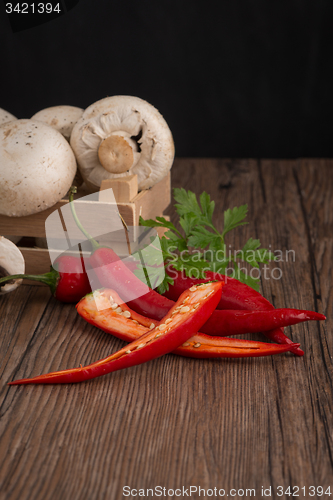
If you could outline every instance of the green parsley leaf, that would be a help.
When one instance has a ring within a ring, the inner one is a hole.
[[[180,188],[174,188],[173,192],[176,202],[179,202],[175,206],[177,212],[179,216],[183,216],[187,213],[192,213],[200,217],[202,214],[201,210],[197,201],[196,195],[192,191],[187,191],[183,188],[179,189]]]
[[[215,202],[214,201],[210,201],[210,195],[205,192],[203,192],[200,196],[200,202],[202,209],[203,214],[204,216],[211,225],[212,223],[212,218],[215,206]]]
[[[235,207],[224,212],[224,229],[222,235],[223,237],[230,231],[238,227],[249,223],[245,222],[242,222],[247,215],[248,208],[246,204],[239,207]]]
[[[197,225],[200,221],[200,217],[191,212],[187,213],[185,213],[181,218],[180,216],[179,222],[186,235],[186,238],[188,238],[193,230]]]
[[[181,236],[180,232],[177,229],[172,222],[168,221],[163,217],[156,217],[156,220],[151,219],[147,220],[144,220],[140,215],[139,221],[139,225],[142,226],[154,228],[157,227],[163,227],[171,230],[177,233]]]
[[[248,223],[244,221],[247,215],[248,209],[247,204],[224,211],[224,227],[221,233],[213,226],[213,216],[215,204],[205,191],[199,197],[200,205],[195,194],[182,188],[175,188],[173,192],[176,203],[175,205],[176,211],[179,216],[179,223],[184,233],[184,237],[174,224],[161,217],[157,217],[155,221],[151,219],[146,222],[140,217],[140,224],[149,227],[164,227],[168,230],[160,240],[165,266],[172,265],[177,271],[185,271],[186,276],[203,277],[208,269],[214,272],[224,274],[229,266],[234,266],[235,278],[259,291],[259,280],[241,271],[236,261],[241,260],[258,269],[260,263],[266,263],[276,259],[273,253],[264,248],[260,248],[260,240],[250,238],[236,255],[226,255],[225,236],[232,230]],[[173,281],[167,274],[163,281],[159,286],[158,290],[167,290]]]
[[[188,245],[195,248],[200,248],[205,249],[208,245],[212,245],[214,249],[221,249],[221,245],[222,241],[221,235],[215,234],[208,230],[203,226],[197,226],[192,230],[192,234],[188,239]]]

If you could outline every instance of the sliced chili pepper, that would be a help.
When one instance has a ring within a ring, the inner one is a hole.
[[[82,257],[81,258],[68,255],[64,255],[57,258],[54,263],[49,272],[41,275],[34,275],[24,274],[7,276],[0,279],[0,286],[7,281],[11,279],[27,279],[40,282],[49,286],[53,295],[61,302],[70,303],[76,303],[84,296],[91,291],[91,286],[87,275],[85,271],[84,261]]]
[[[77,310],[81,317],[94,326],[123,340],[129,342],[139,338],[156,325],[152,320],[141,315],[130,309],[114,291],[109,289],[104,289],[84,297],[76,306]],[[247,357],[256,357],[277,354],[289,351],[293,348],[286,344],[282,345],[235,339],[229,339],[222,337],[214,337],[206,335],[202,333],[197,333],[183,344],[173,351],[174,354],[190,357],[199,358]],[[294,347],[300,344],[293,344]],[[98,301],[98,307],[95,305]]]
[[[192,337],[180,347],[172,352],[184,356],[204,359],[205,358],[232,358],[255,357],[267,356],[279,354],[290,351],[291,353],[294,348],[301,344],[279,344],[259,342],[247,340],[236,339],[232,339],[221,337],[214,337],[203,334],[199,334]]]
[[[161,324],[146,333],[137,340],[110,356],[84,367],[45,374],[29,379],[16,380],[9,385],[43,383],[73,383],[88,380],[121,369],[140,364],[170,352],[188,340],[202,325],[208,318],[219,302],[222,290],[222,282],[213,282],[194,287],[190,290],[184,292],[174,306],[168,313]]]

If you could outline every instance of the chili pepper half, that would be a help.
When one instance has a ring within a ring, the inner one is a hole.
[[[89,280],[85,270],[83,258],[66,255],[64,255],[57,258],[54,263],[49,272],[41,275],[30,275],[26,274],[6,276],[6,277],[0,279],[0,286],[7,281],[13,279],[27,279],[40,282],[49,286],[53,295],[61,302],[70,303],[76,303],[84,296],[91,291],[91,288]]]
[[[174,306],[163,319],[162,323],[114,354],[104,359],[83,367],[46,374],[29,379],[16,380],[9,385],[43,383],[74,383],[87,380],[118,370],[140,364],[168,353],[187,341],[202,325],[212,313],[220,299],[222,288],[222,282],[213,282],[197,286],[184,292]]]
[[[117,293],[109,289],[103,289],[90,294],[80,300],[76,307],[79,315],[89,323],[108,333],[128,342],[132,341],[139,338],[156,325],[152,320],[141,315],[132,310],[124,303]],[[293,348],[286,344],[282,345],[252,341],[209,336],[201,333],[197,333],[183,344],[173,351],[174,354],[196,358],[252,357],[254,357],[277,354],[289,351]],[[293,344],[294,347],[300,344]],[[98,301],[98,307],[95,305]]]

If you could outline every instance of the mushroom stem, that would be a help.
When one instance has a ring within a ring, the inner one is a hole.
[[[128,136],[121,132],[112,134],[104,139],[99,146],[98,153],[99,160],[104,169],[111,173],[118,174],[127,172],[137,161],[136,154],[138,150],[136,142]]]

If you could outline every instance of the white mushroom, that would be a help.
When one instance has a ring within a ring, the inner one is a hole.
[[[4,237],[0,235],[0,278],[11,275],[24,274],[25,270],[25,264],[23,256],[20,250],[16,246],[16,245]],[[7,283],[2,286],[0,284],[0,295],[10,292],[14,290],[19,286],[22,281],[21,279],[15,279]]]
[[[60,133],[49,126],[38,121],[26,120],[18,120],[0,126],[0,213],[9,216],[24,216],[39,212],[52,206],[64,196],[70,188],[76,172],[76,161],[72,149],[66,140]]]
[[[18,119],[13,115],[5,110],[1,108],[0,109],[0,125],[1,125],[8,122],[13,121]]]
[[[138,179],[139,190],[150,188],[164,177],[171,168],[174,157],[174,146],[171,132],[166,122],[158,110],[147,102],[137,97],[129,96],[113,96],[101,100],[88,107],[73,129],[70,142],[76,156],[82,176],[89,188],[96,191],[104,179],[118,178],[137,173]]]
[[[36,120],[41,121],[49,125],[57,130],[69,141],[71,134],[73,128],[75,124],[82,115],[84,110],[80,108],[73,106],[63,105],[46,108],[41,110],[31,117],[32,120]]]

